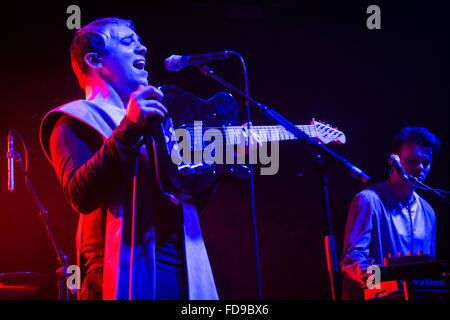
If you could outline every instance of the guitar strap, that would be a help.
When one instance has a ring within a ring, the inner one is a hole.
[[[180,194],[179,198],[181,202],[183,210],[184,224],[185,250],[188,288],[188,296],[190,300],[219,300],[212,271],[203,238],[199,221],[198,213],[194,205],[192,204],[193,198],[184,194]]]

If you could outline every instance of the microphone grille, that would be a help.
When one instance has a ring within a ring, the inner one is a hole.
[[[181,61],[181,56],[179,55],[172,55],[166,59],[165,62],[165,66],[168,71],[179,71],[181,68],[180,59]]]

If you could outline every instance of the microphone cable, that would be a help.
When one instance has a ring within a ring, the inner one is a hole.
[[[59,263],[62,268],[67,268],[68,266],[67,257],[57,245],[55,237],[53,232],[49,225],[49,221],[48,212],[39,200],[37,195],[32,185],[29,175],[29,160],[27,147],[22,137],[18,131],[14,129],[9,130],[9,134],[14,134],[20,138],[25,157],[25,166],[19,153],[14,150],[14,157],[15,161],[18,161],[23,172],[26,186],[29,192],[31,193],[36,204],[39,208],[39,214],[44,224],[46,231],[47,236],[50,241],[55,252]],[[74,295],[78,296],[77,288],[70,287],[72,288],[68,288]],[[63,299],[62,294],[60,291],[60,298]],[[63,272],[66,277],[65,270],[63,271]]]
[[[251,203],[253,231],[254,240],[255,248],[255,253],[257,273],[258,289],[258,299],[262,301],[262,291],[261,278],[260,263],[259,250],[257,230],[256,218],[255,197],[254,172],[254,168],[252,158],[252,153],[249,148],[249,159],[250,177],[251,199]],[[238,53],[234,51],[227,51],[231,54],[235,55],[239,58],[242,69],[244,80],[245,93],[249,98],[248,77],[246,66],[243,57]],[[245,103],[247,110],[247,127],[248,131],[247,142],[250,149],[250,136],[251,138],[250,130],[251,120],[250,103],[249,99],[245,98]]]
[[[445,190],[429,187],[414,176],[407,173],[401,165],[400,163],[397,165],[401,167],[398,170],[403,170],[405,177],[401,174],[398,171],[398,175],[402,177],[404,181],[408,183],[411,187],[431,192],[438,196],[445,202],[450,205],[450,201],[448,198],[450,194],[450,192]],[[395,163],[389,163],[392,168],[392,169],[397,171],[397,167],[393,164]],[[400,161],[400,158],[396,155],[398,159],[397,161]],[[392,155],[389,159],[391,160]]]

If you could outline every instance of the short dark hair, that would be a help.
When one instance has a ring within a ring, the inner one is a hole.
[[[405,127],[394,137],[391,148],[391,153],[398,153],[403,143],[408,142],[412,142],[422,147],[427,148],[427,147],[431,148],[432,154],[437,154],[440,150],[441,141],[432,133],[428,129],[421,127]]]
[[[93,21],[77,31],[70,46],[70,52],[72,67],[77,77],[81,87],[84,88],[84,76],[87,75],[88,66],[84,60],[85,55],[90,52],[103,53],[107,48],[108,44],[108,40],[111,36],[111,32],[115,30],[110,27],[121,25],[125,25],[134,31],[134,25],[132,21],[114,17],[105,18],[97,19]]]

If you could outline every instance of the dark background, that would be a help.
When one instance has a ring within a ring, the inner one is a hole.
[[[308,124],[313,117],[336,126],[347,135],[346,145],[329,144],[330,148],[346,158],[377,180],[384,180],[388,175],[387,159],[392,136],[405,126],[425,126],[443,141],[441,154],[435,157],[427,185],[449,190],[448,110],[449,106],[449,35],[448,14],[450,7],[446,1],[395,1],[395,5],[384,1],[320,1],[238,2],[188,1],[164,5],[147,2],[96,3],[92,4],[78,2],[13,4],[2,9],[1,69],[1,153],[5,156],[7,132],[12,127],[21,133],[28,147],[30,162],[30,176],[39,198],[49,212],[51,225],[60,248],[68,255],[70,264],[75,264],[75,236],[77,217],[67,203],[52,168],[41,150],[38,133],[41,118],[52,108],[84,96],[71,69],[68,48],[75,31],[66,29],[66,8],[73,3],[81,7],[82,26],[98,17],[117,16],[134,20],[137,32],[148,49],[150,82],[155,85],[174,84],[204,99],[225,89],[192,67],[176,73],[167,72],[163,66],[164,59],[174,53],[183,55],[228,50],[238,51],[244,58],[248,69],[251,96],[271,107],[297,124]],[[319,179],[310,165],[315,151],[299,142],[291,141],[280,144],[280,171],[274,176],[255,176],[256,217],[259,241],[263,299],[330,299],[324,252],[325,216],[321,206]],[[227,182],[222,184],[207,208],[202,221],[206,243],[220,296],[224,299],[254,299],[258,297],[250,199],[249,181]],[[35,205],[25,187],[22,174],[16,166],[16,192],[7,192],[7,158],[1,156],[0,165],[0,272],[33,271],[49,277],[49,286],[35,297],[42,299],[56,299],[56,259]],[[332,163],[329,169],[331,211],[338,253],[341,254],[346,214],[351,198],[365,186],[350,177],[345,170]],[[448,206],[428,193],[420,192],[432,204],[438,216],[437,256],[448,262],[450,254]],[[243,79],[238,60],[232,59],[212,65],[217,73],[242,89]],[[367,6],[377,4],[381,9],[381,30],[367,30]],[[252,121],[255,125],[273,123],[253,109]],[[241,99],[237,99],[240,104],[241,123],[245,121],[246,111]],[[17,142],[16,148],[23,154]]]

